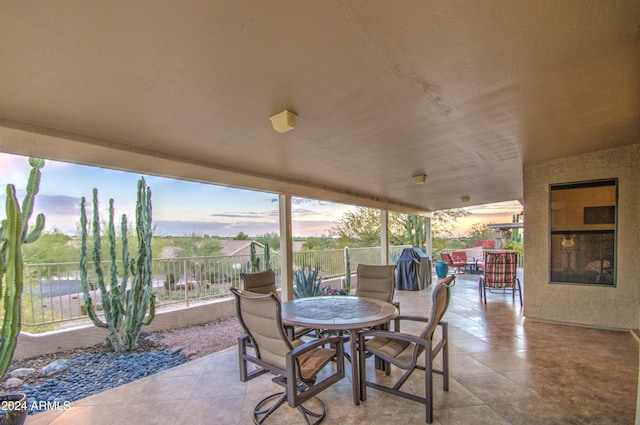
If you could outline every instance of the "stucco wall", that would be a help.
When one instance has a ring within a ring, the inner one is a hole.
[[[607,329],[629,330],[638,328],[640,320],[640,143],[626,147],[602,151],[524,166],[524,196],[525,208],[524,241],[526,263],[524,270],[524,313],[526,318]],[[617,283],[616,287],[549,284],[549,185],[607,178],[618,178]]]

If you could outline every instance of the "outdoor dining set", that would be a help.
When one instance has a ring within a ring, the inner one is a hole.
[[[399,304],[393,302],[395,283],[395,265],[361,265],[357,269],[357,288],[354,296],[324,296],[281,301],[275,288],[275,275],[271,270],[243,275],[244,289],[231,288],[236,300],[237,316],[245,332],[239,339],[240,380],[245,382],[269,372],[274,375],[273,382],[282,386],[284,390],[267,396],[256,405],[253,412],[254,423],[261,424],[277,409],[286,403],[292,408],[297,408],[307,424],[321,422],[326,414],[326,405],[317,395],[345,377],[345,358],[350,362],[353,404],[358,405],[367,398],[367,387],[383,391],[424,404],[426,409],[426,423],[433,422],[433,410],[432,373],[443,375],[443,390],[448,391],[448,368],[447,323],[440,320],[448,308],[451,287],[455,282],[455,275],[440,280],[432,291],[432,306],[430,314],[424,317],[399,315]],[[389,376],[392,366],[404,370],[404,374],[394,386],[383,386],[372,377],[368,380],[366,364],[368,358],[375,358],[375,372]],[[400,389],[415,369],[425,370],[426,395],[422,397]],[[401,324],[408,321],[423,322],[422,331],[418,333],[401,333]],[[443,366],[437,370],[433,368],[433,360],[441,352]],[[441,330],[435,339],[437,328]]]
[[[274,374],[273,382],[283,387],[282,391],[267,396],[257,403],[253,410],[253,423],[260,424],[285,403],[299,411],[307,425],[320,423],[326,415],[326,405],[317,395],[345,377],[345,359],[350,363],[353,404],[357,406],[367,399],[367,387],[424,404],[427,424],[433,422],[433,374],[442,375],[443,391],[449,390],[449,367],[448,324],[442,319],[449,306],[452,288],[455,284],[455,274],[438,279],[431,291],[432,302],[428,316],[400,315],[400,304],[393,301],[396,287],[396,265],[358,265],[356,274],[356,288],[354,296],[321,296],[282,301],[277,292],[274,272],[270,269],[261,272],[241,274],[244,288],[231,288],[236,304],[237,317],[245,332],[238,340],[240,380],[246,382],[266,373]],[[501,251],[485,253],[483,264],[484,272],[478,282],[481,300],[486,304],[487,290],[510,291],[513,298],[517,291],[522,305],[522,292],[517,273],[517,253]],[[424,397],[401,389],[416,369],[424,371]],[[382,385],[391,378],[392,367],[405,371],[393,385]],[[374,359],[374,376],[367,376],[367,361],[370,357]],[[440,360],[438,367],[434,367],[434,359],[438,356]],[[411,322],[420,326],[405,326]]]

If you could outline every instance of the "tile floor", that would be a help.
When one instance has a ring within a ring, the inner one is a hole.
[[[476,278],[470,274],[458,277],[445,319],[450,323],[451,390],[443,393],[441,376],[435,375],[435,424],[634,424],[638,370],[638,345],[629,333],[606,331],[525,321],[520,306],[508,296],[491,294],[486,306],[479,301]],[[247,383],[239,382],[236,348],[229,349],[146,378],[75,402],[68,410],[43,412],[27,418],[27,425],[62,424],[68,425],[165,424],[250,424],[252,407],[262,398],[277,389],[266,375]],[[354,407],[351,399],[350,376],[320,394],[329,407],[325,424],[420,424],[425,422],[424,406],[368,388],[366,402]],[[430,308],[430,288],[419,292],[397,291],[396,297],[404,314],[426,314]],[[284,406],[268,424],[301,423],[297,411]],[[418,370],[405,385],[417,393],[423,392],[423,373]],[[368,377],[375,374],[369,359]],[[377,373],[376,380],[386,380],[384,374]]]

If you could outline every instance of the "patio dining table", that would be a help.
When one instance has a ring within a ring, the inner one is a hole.
[[[356,342],[358,330],[384,324],[394,319],[399,314],[398,310],[393,304],[369,298],[350,296],[323,296],[304,298],[282,302],[282,320],[284,325],[299,326],[316,329],[337,330],[349,331],[350,337],[350,345],[353,399],[355,406],[360,404],[359,374]]]

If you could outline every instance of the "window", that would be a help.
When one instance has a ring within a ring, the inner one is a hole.
[[[617,179],[550,185],[550,283],[615,286],[616,256],[615,257],[617,212]]]

